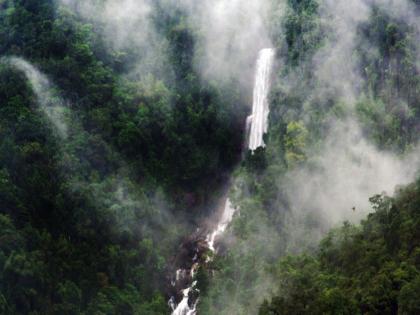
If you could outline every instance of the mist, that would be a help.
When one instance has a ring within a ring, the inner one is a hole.
[[[0,60],[22,72],[33,90],[37,104],[42,113],[47,117],[53,127],[51,131],[58,134],[60,138],[59,168],[67,182],[69,193],[81,192],[89,203],[104,210],[104,215],[102,219],[108,223],[115,236],[127,231],[131,231],[152,237],[160,240],[163,246],[169,246],[174,241],[176,233],[184,228],[182,221],[178,220],[171,215],[165,194],[161,191],[150,191],[147,196],[141,192],[141,188],[134,184],[130,178],[130,169],[121,156],[98,135],[89,134],[71,111],[68,102],[63,99],[57,89],[47,76],[26,60],[18,57],[4,57]],[[119,161],[118,165],[108,165],[110,161],[102,160],[99,166],[92,163],[90,156],[96,150],[105,152]],[[86,178],[86,172],[100,172],[104,164],[109,170],[103,179]],[[76,159],[68,159],[74,155]],[[165,229],[165,236],[161,233]]]
[[[383,192],[391,196],[397,186],[409,184],[418,174],[412,171],[419,169],[419,145],[415,146],[403,154],[387,150],[380,150],[365,133],[355,108],[357,102],[363,94],[362,86],[366,84],[360,65],[360,56],[356,52],[357,48],[372,56],[378,56],[378,48],[371,43],[358,40],[361,25],[368,22],[374,7],[378,8],[394,19],[407,24],[415,30],[417,35],[420,29],[414,5],[408,1],[373,0],[369,1],[323,1],[319,3],[320,22],[327,34],[324,45],[318,50],[309,62],[314,73],[314,86],[306,98],[305,108],[310,109],[317,104],[327,102],[331,97],[341,104],[346,115],[330,117],[325,138],[307,150],[308,161],[301,167],[290,170],[280,187],[286,191],[288,201],[291,205],[290,229],[297,239],[302,238],[306,241],[314,239],[315,243],[331,228],[346,220],[356,223],[372,210],[369,204],[369,196]],[[286,91],[299,85],[298,75],[291,73],[279,80],[285,79]],[[304,218],[309,222],[316,223],[314,232],[318,237],[304,236],[306,227],[303,223]],[[303,111],[301,118],[304,122],[310,121],[309,112]],[[398,105],[405,114],[408,110],[405,102],[401,101]],[[292,244],[291,249],[301,247]],[[300,223],[293,225],[293,219]]]
[[[168,60],[168,43],[164,36],[157,31],[156,26],[153,20],[156,8],[156,2],[147,0],[128,0],[118,1],[114,0],[100,1],[56,0],[62,5],[69,10],[80,17],[85,21],[92,24],[96,32],[100,34],[111,55],[117,57],[125,68],[126,74],[129,78],[142,80],[150,74],[159,79],[167,78],[172,80],[172,70]]]
[[[156,17],[156,11],[161,10],[170,16],[176,12],[180,12],[184,15],[183,26],[192,30],[196,42],[195,49],[194,66],[203,79],[210,81],[217,80],[224,82],[231,80],[239,81],[242,87],[251,90],[256,58],[260,49],[272,47],[267,26],[270,1],[234,0],[201,1],[185,0],[163,0],[155,2],[146,0],[137,1],[131,0],[118,1],[114,0],[108,0],[100,3],[93,1],[60,0],[61,3],[74,12],[103,30],[104,37],[110,50],[135,52],[133,60],[128,61],[134,65],[129,74],[143,78],[148,72],[162,79],[173,80],[171,66],[168,62],[168,40],[158,29],[159,17]]]
[[[67,107],[65,103],[56,92],[56,90],[47,77],[47,76],[38,71],[35,67],[23,59],[16,57],[2,57],[0,61],[4,63],[9,64],[19,70],[25,75],[33,90],[40,108],[42,111],[48,118],[58,133],[60,137],[65,138],[68,136],[68,124],[67,126],[68,112]]]
[[[241,169],[244,174],[233,174],[233,202],[238,210],[222,241],[222,264],[225,258],[234,267],[225,274],[218,273],[217,266],[210,265],[209,272],[212,276],[208,295],[218,302],[207,307],[223,308],[222,314],[255,314],[261,302],[272,295],[276,287],[266,266],[285,254],[312,251],[329,230],[347,221],[357,224],[373,210],[368,199],[376,194],[392,195],[402,185],[407,185],[417,177],[420,166],[420,146],[416,143],[402,153],[380,148],[366,131],[357,111],[358,99],[373,97],[364,95],[365,75],[358,49],[374,59],[379,56],[379,50],[374,43],[360,40],[360,27],[368,23],[375,6],[394,19],[416,30],[414,44],[419,53],[420,23],[414,11],[414,5],[407,0],[397,1],[387,0],[319,1],[318,16],[326,36],[313,55],[300,66],[285,71],[287,44],[282,34],[273,75],[283,94],[294,93],[301,97],[301,109],[293,108],[281,118],[287,123],[296,122],[310,129],[314,113],[330,103],[339,104],[344,114],[338,115],[329,114],[322,136],[304,147],[304,159],[286,171],[280,170],[274,176],[273,184],[278,204],[267,206],[263,197],[253,195],[276,170],[269,169],[257,174]],[[283,24],[287,1],[257,0],[110,0],[100,1],[56,0],[60,5],[90,24],[104,42],[110,55],[122,62],[124,75],[132,82],[142,81],[146,86],[150,77],[175,85],[174,67],[171,63],[170,35],[159,29],[159,18],[170,18],[176,14],[179,19],[171,31],[186,31],[194,38],[193,67],[203,80],[228,89],[231,81],[235,82],[250,101],[258,53],[262,48],[274,47],[269,25],[274,10],[278,21],[276,32],[284,33]],[[180,234],[191,230],[182,218],[172,213],[165,195],[161,190],[145,191],[130,178],[131,169],[116,150],[99,136],[89,134],[72,114],[67,102],[61,98],[54,84],[32,64],[17,56],[0,59],[24,73],[34,92],[39,108],[51,123],[60,137],[62,171],[68,180],[69,190],[87,192],[89,201],[104,212],[108,224],[116,234],[122,234],[128,230],[152,237],[162,246],[173,247]],[[110,169],[99,179],[100,166],[89,160],[87,152],[93,142],[119,162],[112,166],[101,160]],[[310,71],[311,87],[302,85],[303,68]],[[246,301],[237,300],[236,292],[245,287],[250,299]],[[270,154],[270,141],[278,130],[269,130],[266,152]],[[234,283],[227,283],[221,291],[214,283],[226,281],[229,276]],[[269,211],[276,212],[283,222],[272,222]],[[257,272],[249,274],[243,265],[245,260]],[[405,114],[411,111],[402,99],[399,105]],[[416,58],[417,66],[420,71],[420,58]],[[84,167],[91,171],[82,175]],[[76,161],[65,160],[71,155]],[[152,90],[153,84],[144,90]],[[133,105],[133,113],[139,108]],[[196,73],[189,73],[194,79]],[[71,150],[67,157],[66,150]]]
[[[204,77],[208,79],[217,79],[221,80],[235,78],[241,81],[244,77],[248,82],[240,82],[251,88],[248,80],[252,80],[255,67],[255,63],[259,50],[272,47],[268,31],[268,15],[270,7],[270,1],[234,0],[200,1],[199,5],[195,1],[181,0],[186,9],[194,26],[200,30],[199,41],[201,45],[197,53],[197,66]]]
[[[360,27],[369,21],[374,8],[379,8],[395,21],[406,24],[415,30],[415,38],[411,38],[418,54],[419,21],[413,4],[408,1],[367,0],[351,1],[319,1],[318,15],[323,33],[323,42],[313,56],[297,67],[283,71],[282,67],[287,60],[277,60],[277,67],[272,71],[277,74],[274,84],[281,85],[283,94],[295,93],[302,97],[302,109],[289,109],[282,118],[285,122],[296,121],[308,126],[319,107],[330,103],[339,104],[341,114],[330,114],[324,122],[326,130],[318,140],[304,148],[305,161],[289,168],[285,175],[281,173],[275,180],[278,203],[272,206],[283,222],[272,223],[262,209],[268,207],[252,195],[265,182],[259,178],[274,177],[277,165],[254,177],[259,177],[249,186],[247,177],[236,179],[242,191],[242,200],[233,200],[242,209],[235,219],[226,240],[233,248],[234,254],[227,254],[237,273],[222,275],[239,284],[252,272],[252,283],[243,283],[234,288],[232,293],[222,285],[223,279],[219,278],[214,290],[210,294],[216,310],[223,314],[255,314],[257,305],[273,293],[270,271],[262,271],[265,261],[272,261],[273,257],[305,252],[314,253],[321,239],[333,228],[340,227],[345,220],[357,225],[373,210],[368,198],[377,194],[392,195],[402,187],[411,183],[419,176],[420,164],[420,146],[416,142],[402,152],[381,148],[367,132],[355,107],[364,95],[363,88],[366,84],[358,49],[374,58],[379,58],[379,51],[373,42],[360,41]],[[248,301],[238,301],[236,291],[245,288],[250,293]],[[302,69],[310,69],[310,86],[305,87],[302,82]],[[269,129],[267,153],[279,154],[270,150],[270,139],[278,137],[272,133],[280,131]],[[257,257],[251,270],[242,270],[243,262]],[[409,113],[406,102],[397,100],[402,113]],[[284,49],[288,44],[281,41],[277,48]],[[288,58],[278,51],[278,57]],[[278,231],[273,231],[273,225],[277,225]],[[417,68],[420,60],[417,56],[416,61]]]
[[[420,164],[420,146],[403,156],[390,151],[379,150],[375,145],[364,136],[359,124],[352,119],[342,121],[337,121],[332,128],[316,154],[308,154],[313,157],[302,167],[291,171],[286,175],[287,179],[282,187],[285,191],[290,204],[290,215],[287,220],[286,227],[290,234],[291,243],[287,246],[292,252],[299,251],[307,247],[316,245],[329,229],[339,226],[343,221],[349,221],[356,224],[373,210],[369,202],[369,198],[377,194],[393,195],[398,186],[407,185],[417,178],[419,174],[412,170],[419,170]]]

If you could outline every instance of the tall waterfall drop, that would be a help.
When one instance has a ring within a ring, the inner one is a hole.
[[[260,147],[264,147],[263,134],[268,132],[268,120],[269,110],[268,97],[270,86],[270,78],[272,65],[275,53],[274,49],[268,48],[260,50],[256,68],[255,87],[254,85],[252,115],[248,117],[247,122],[250,125],[249,142],[248,148],[253,151]]]
[[[271,69],[275,53],[274,49],[268,48],[260,51],[257,62],[255,84],[253,95],[253,110],[252,115],[247,118],[247,131],[249,131],[249,149],[253,150],[265,145],[263,141],[263,136],[268,130],[268,117],[269,113],[268,96],[270,85],[270,79]],[[208,258],[205,262],[201,262],[196,254],[192,261],[191,268],[187,269],[179,269],[177,270],[175,279],[172,284],[175,288],[178,282],[182,282],[186,279],[189,279],[189,287],[182,290],[182,300],[177,304],[174,296],[171,297],[168,303],[172,310],[172,315],[197,315],[198,296],[197,281],[193,281],[195,273],[201,264],[207,263],[212,259]],[[225,231],[232,220],[237,209],[234,208],[229,198],[226,198],[223,210],[214,229],[207,234],[204,239],[205,247],[214,253],[217,253],[216,241]],[[198,254],[200,250],[196,247],[196,253]]]

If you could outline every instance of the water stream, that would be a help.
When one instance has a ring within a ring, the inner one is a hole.
[[[275,52],[269,48],[263,49],[259,52],[256,69],[252,114],[247,119],[246,125],[247,133],[249,133],[249,141],[248,148],[253,151],[259,147],[264,146],[263,136],[268,130],[268,120],[269,110],[268,95],[270,87],[270,75]],[[194,279],[194,275],[201,263],[199,257],[200,248],[197,245],[190,269],[179,269],[176,271],[175,280],[171,281],[174,288],[178,283],[189,282],[189,286],[182,290],[182,299],[177,305],[175,296],[171,297],[168,303],[172,310],[172,315],[197,315],[197,308],[199,291],[197,287],[197,283]],[[217,254],[217,241],[225,231],[232,219],[236,211],[229,198],[227,198],[221,215],[215,228],[208,233],[205,238],[205,248]],[[212,259],[209,255],[203,263],[207,263]]]

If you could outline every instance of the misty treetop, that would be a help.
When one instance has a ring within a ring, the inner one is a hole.
[[[226,192],[226,183],[231,183],[229,197],[238,210],[220,242],[220,250],[193,275],[200,293],[198,315],[279,314],[419,314],[420,273],[420,205],[418,137],[420,129],[419,0],[332,1],[300,0],[234,1],[154,1],[0,0],[0,314],[124,314],[159,315],[171,313],[168,303],[171,281],[179,260],[180,244],[192,242],[197,227],[205,227]],[[275,47],[276,54],[271,77],[269,129],[263,140],[268,146],[246,151],[246,116],[250,113],[255,66],[259,48]],[[33,77],[28,76],[20,62],[32,67]],[[57,130],[60,124],[66,127],[65,137]]]
[[[60,139],[49,119],[38,110],[41,100],[25,76],[3,58],[1,63],[0,86],[1,111],[0,170],[1,240],[1,313],[9,314],[163,314],[168,312],[165,293],[167,268],[178,238],[186,234],[190,229],[171,218],[172,214],[193,222],[205,213],[202,205],[214,199],[207,187],[217,187],[239,155],[242,140],[241,114],[238,109],[243,107],[234,90],[221,90],[219,86],[204,82],[193,69],[191,57],[195,41],[192,30],[182,26],[182,12],[173,16],[162,9],[161,40],[167,42],[167,51],[175,76],[159,77],[158,73],[132,77],[126,71],[134,53],[129,46],[120,51],[110,51],[102,36],[102,25],[78,15],[56,1],[2,1],[0,13],[0,54],[4,57],[15,56],[32,62],[50,81],[48,95],[59,95],[70,116],[67,139]]]
[[[396,185],[408,184],[418,178],[419,82],[418,53],[419,49],[418,4],[411,1],[398,2],[374,1],[369,4],[362,1],[338,2],[309,0],[276,2],[269,16],[269,30],[277,52],[277,66],[274,71],[270,101],[269,131],[265,138],[267,146],[248,154],[235,173],[234,202],[240,209],[240,214],[234,221],[226,237],[228,249],[224,255],[217,256],[209,268],[210,284],[206,286],[199,305],[200,313],[209,314],[367,314],[418,314],[415,285],[419,266],[406,255],[396,262],[393,253],[383,244],[385,236],[369,230],[373,217],[359,227],[357,223],[377,208],[385,208],[393,198],[374,199],[373,209],[368,198],[385,191],[392,196]],[[351,232],[357,239],[367,237],[375,238],[374,248],[364,249],[356,242],[319,243],[331,228],[341,226],[344,219],[351,222],[344,228],[331,233],[340,240]],[[405,231],[394,230],[392,237],[406,233],[408,239],[405,243],[414,246],[418,222],[409,218],[419,212],[414,185],[406,189],[412,204]],[[378,269],[398,273],[406,261],[410,260],[410,274],[398,281]],[[329,258],[336,269],[324,268],[320,256],[323,250],[331,251]],[[391,229],[391,222],[380,222],[373,229]],[[351,272],[343,271],[340,259],[345,260]],[[398,294],[407,294],[407,301],[398,298]],[[406,220],[396,214],[396,220]]]
[[[369,215],[367,219],[362,221],[361,226],[355,226],[346,221],[342,227],[329,232],[322,241],[315,255],[311,256],[304,255],[295,257],[289,256],[282,259],[273,269],[273,277],[278,279],[280,286],[276,297],[262,305],[259,314],[407,314],[419,314],[420,306],[417,296],[420,291],[419,268],[420,239],[418,234],[419,226],[419,181],[398,192],[393,198],[382,195],[372,196],[371,201],[375,212]]]

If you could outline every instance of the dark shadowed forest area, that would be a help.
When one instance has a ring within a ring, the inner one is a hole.
[[[417,315],[420,309],[420,0],[201,0],[0,0],[0,315],[59,315],[181,315],[380,314]]]

